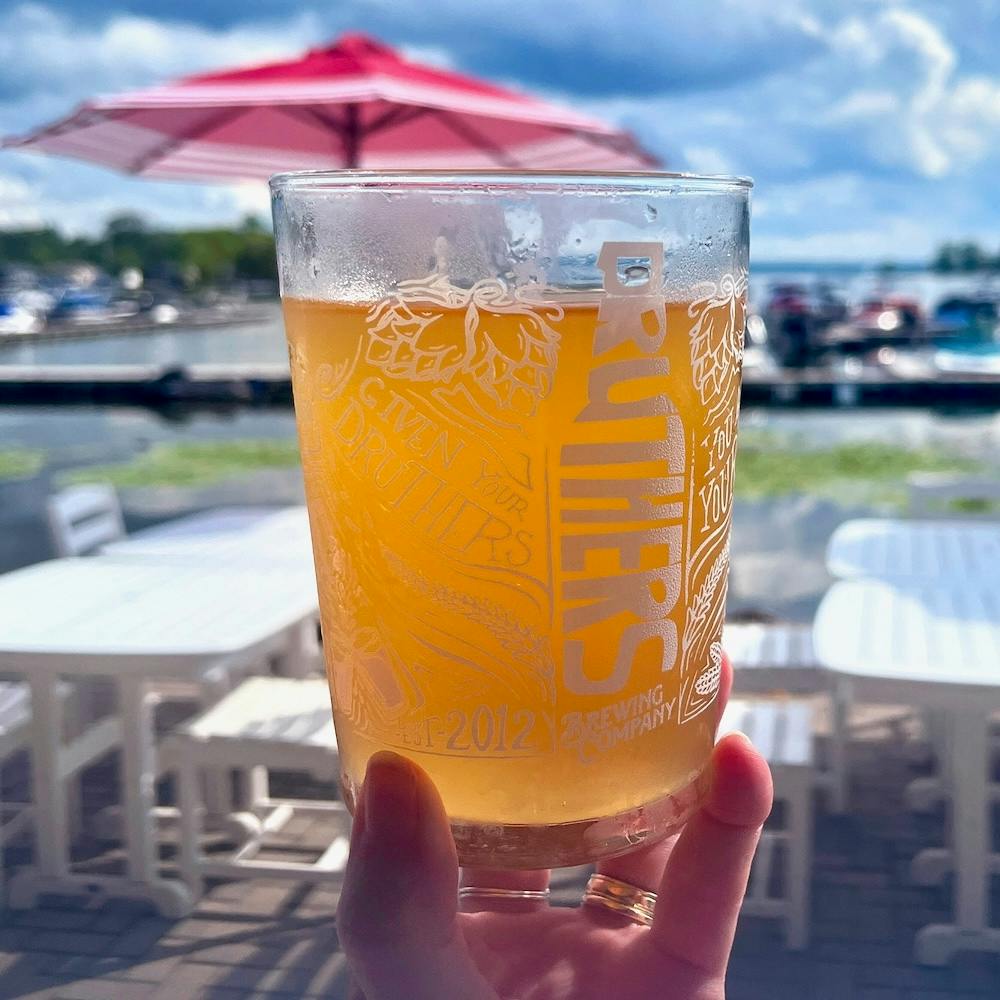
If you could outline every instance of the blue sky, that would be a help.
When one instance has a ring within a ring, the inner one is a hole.
[[[99,16],[92,0],[0,2],[0,133],[20,132],[60,115],[88,95],[158,82],[179,74],[288,55],[349,29],[370,31],[424,59],[564,100],[628,126],[674,169],[749,174],[756,179],[753,246],[759,259],[838,260],[921,259],[945,238],[968,237],[1000,247],[1000,56],[1000,0],[673,0],[653,5],[624,0],[577,0],[563,4],[493,0],[348,0],[322,4],[257,0],[108,0]],[[72,231],[94,231],[114,211],[136,209],[164,225],[235,221],[248,211],[267,211],[264,188],[149,183],[74,162],[0,151],[0,227],[52,222]]]

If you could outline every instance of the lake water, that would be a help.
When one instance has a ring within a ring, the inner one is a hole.
[[[44,523],[44,498],[59,470],[126,460],[155,442],[294,437],[294,417],[290,410],[179,413],[171,417],[141,409],[82,407],[62,408],[0,407],[0,447],[16,446],[42,449],[48,457],[45,472],[20,491],[0,483],[0,572],[50,555]],[[758,611],[781,618],[808,620],[829,582],[822,563],[826,539],[845,518],[873,513],[869,507],[852,507],[809,494],[737,503],[734,516],[731,610]],[[1000,414],[914,410],[836,410],[746,409],[741,420],[745,427],[795,435],[806,448],[862,440],[883,441],[905,447],[938,446],[995,464],[1000,453]],[[171,329],[140,336],[108,337],[84,341],[0,347],[0,363],[155,363],[170,365],[203,361],[282,361],[286,355],[278,307],[265,322],[224,329]],[[268,470],[249,478],[199,490],[168,488],[127,491],[123,499],[131,528],[196,509],[226,503],[292,503],[301,501],[301,480],[297,470]],[[946,294],[975,287],[975,281],[905,273],[894,280],[894,289],[932,304]],[[832,276],[852,296],[861,297],[877,283],[873,275],[858,273]],[[760,297],[772,280],[814,279],[816,273],[755,274],[752,289]]]

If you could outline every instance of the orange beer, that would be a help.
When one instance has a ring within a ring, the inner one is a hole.
[[[369,756],[386,747],[412,758],[431,775],[446,804],[463,864],[522,867],[576,864],[626,850],[678,827],[697,802],[714,732],[726,587],[746,277],[737,267],[675,302],[664,291],[662,244],[604,242],[597,259],[601,289],[520,289],[497,277],[459,285],[443,272],[399,282],[385,294],[362,302],[285,296],[284,309],[319,588],[325,649],[347,801],[355,802]]]

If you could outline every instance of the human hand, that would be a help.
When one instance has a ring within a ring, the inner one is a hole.
[[[597,865],[598,872],[660,894],[651,928],[600,906],[552,907],[546,902],[497,901],[490,909],[463,913],[458,900],[459,871],[456,853],[442,801],[426,773],[410,761],[389,751],[376,754],[370,761],[352,832],[351,851],[337,917],[340,940],[365,1000],[598,1000],[662,997],[671,1000],[723,1000],[726,968],[754,851],[772,802],[772,785],[766,762],[740,733],[722,739],[712,753],[710,789],[705,801],[679,835]],[[463,885],[532,890],[547,888],[550,872],[464,870]],[[719,698],[723,705],[732,674],[727,663]]]

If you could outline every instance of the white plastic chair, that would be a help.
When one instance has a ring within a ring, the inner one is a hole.
[[[787,948],[798,950],[806,947],[809,939],[813,822],[812,792],[815,782],[813,735],[814,712],[811,703],[800,699],[778,700],[730,699],[719,728],[720,736],[733,731],[744,732],[768,762],[773,776],[775,799],[785,805],[785,821],[783,830],[765,829],[761,837],[742,911],[749,915],[781,919],[784,923]],[[783,893],[772,892],[779,846],[783,848],[784,863],[782,877]]]
[[[0,763],[7,761],[10,757],[26,748],[29,740],[31,716],[30,705],[30,694],[26,683],[0,682]],[[3,853],[4,846],[27,827],[31,818],[30,804],[9,804],[0,801],[0,909],[5,904]]]
[[[813,652],[811,626],[792,623],[737,623],[724,625],[722,644],[733,665],[735,694],[763,695],[777,693],[807,695],[824,694],[829,697],[831,730],[828,747],[826,766],[817,776],[817,782],[827,788],[829,808],[837,814],[847,809],[849,779],[848,756],[850,699],[849,690],[819,664]]]
[[[343,802],[277,800],[269,797],[267,768],[303,771],[321,779],[335,779],[340,771],[327,682],[321,679],[258,677],[245,681],[206,712],[177,730],[164,744],[163,759],[178,778],[181,873],[194,901],[201,897],[205,879],[261,877],[324,881],[344,870],[349,840],[349,815]],[[233,815],[231,826],[243,831],[245,840],[229,857],[204,858],[200,844],[203,808],[199,793],[199,769],[204,767],[250,769],[243,812]],[[315,862],[310,863],[259,860],[258,856],[267,835],[278,831],[296,814],[335,815],[339,832]]]
[[[76,556],[92,554],[105,544],[123,537],[126,532],[120,504],[115,489],[109,484],[84,484],[69,487],[50,497],[47,502],[47,517],[53,548],[58,556]]]

